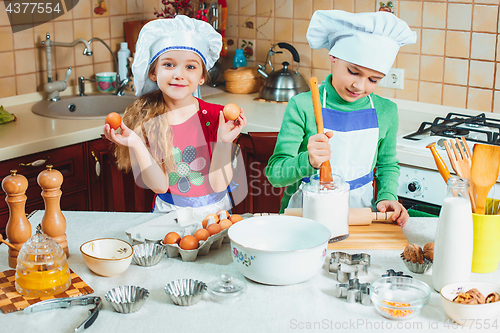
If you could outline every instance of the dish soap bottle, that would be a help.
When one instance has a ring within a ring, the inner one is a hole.
[[[120,80],[125,80],[128,76],[128,59],[130,55],[130,49],[129,51],[127,42],[121,42],[120,45],[121,48],[118,52],[118,73],[120,77]]]
[[[434,289],[439,292],[442,287],[450,283],[461,282],[470,280],[472,262],[473,246],[473,229],[472,212],[468,194],[469,181],[452,175],[447,182],[447,195],[444,200],[440,213],[435,239],[432,279]]]
[[[247,65],[247,62],[245,56],[243,52],[243,49],[236,49],[236,51],[235,55],[233,59],[233,68],[244,67],[248,66]]]

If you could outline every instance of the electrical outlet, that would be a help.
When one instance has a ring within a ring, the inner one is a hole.
[[[388,88],[398,89],[403,90],[404,88],[404,69],[392,68],[391,68],[387,75],[380,81],[378,85],[379,87]]]

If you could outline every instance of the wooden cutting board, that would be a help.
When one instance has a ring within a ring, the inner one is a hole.
[[[378,249],[382,250],[387,249],[393,249],[402,250],[409,244],[401,228],[397,224],[379,223],[372,223],[371,225],[359,226],[349,226],[349,237],[342,241],[328,244],[328,249],[333,249],[337,250],[346,249],[352,249],[356,250],[361,249]]]

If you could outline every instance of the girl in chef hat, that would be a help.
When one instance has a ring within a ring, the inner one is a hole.
[[[382,212],[394,211],[393,218],[402,227],[409,218],[406,210],[397,200],[399,169],[396,153],[396,137],[398,130],[398,116],[396,104],[373,93],[379,82],[389,71],[401,45],[416,43],[416,34],[410,30],[407,24],[391,13],[385,12],[360,13],[356,14],[337,10],[319,10],[314,13],[307,32],[308,44],[314,49],[327,48],[333,67],[332,73],[325,79],[325,84],[319,87],[325,133],[318,135],[310,91],[294,96],[288,103],[274,153],[269,161],[266,174],[272,185],[279,187],[288,186],[283,197],[281,209],[296,206],[302,196],[299,187],[302,179],[315,173],[323,162],[330,160],[333,173],[341,175],[350,185],[350,207],[372,207]],[[376,192],[373,187],[375,177]]]
[[[207,103],[192,95],[207,79],[208,71],[218,59],[222,46],[222,38],[209,23],[179,15],[172,19],[160,19],[149,22],[140,30],[132,70],[138,99],[125,111],[121,126],[122,134],[117,134],[107,123],[104,127],[105,136],[117,145],[115,153],[118,167],[128,171],[132,168],[137,185],[151,189],[156,193],[154,212],[167,212],[183,207],[193,207],[198,214],[207,214],[232,207],[227,191],[232,177],[231,159],[232,143],[246,124],[246,118],[242,110],[237,120],[225,122],[221,105]]]

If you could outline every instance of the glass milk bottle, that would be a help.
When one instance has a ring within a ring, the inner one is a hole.
[[[473,246],[473,226],[471,206],[468,195],[469,181],[465,179],[453,176],[448,179],[447,186],[448,190],[441,209],[435,239],[434,256],[432,270],[432,281],[434,289],[438,292],[445,285],[452,283],[466,281],[470,280],[472,262]]]

